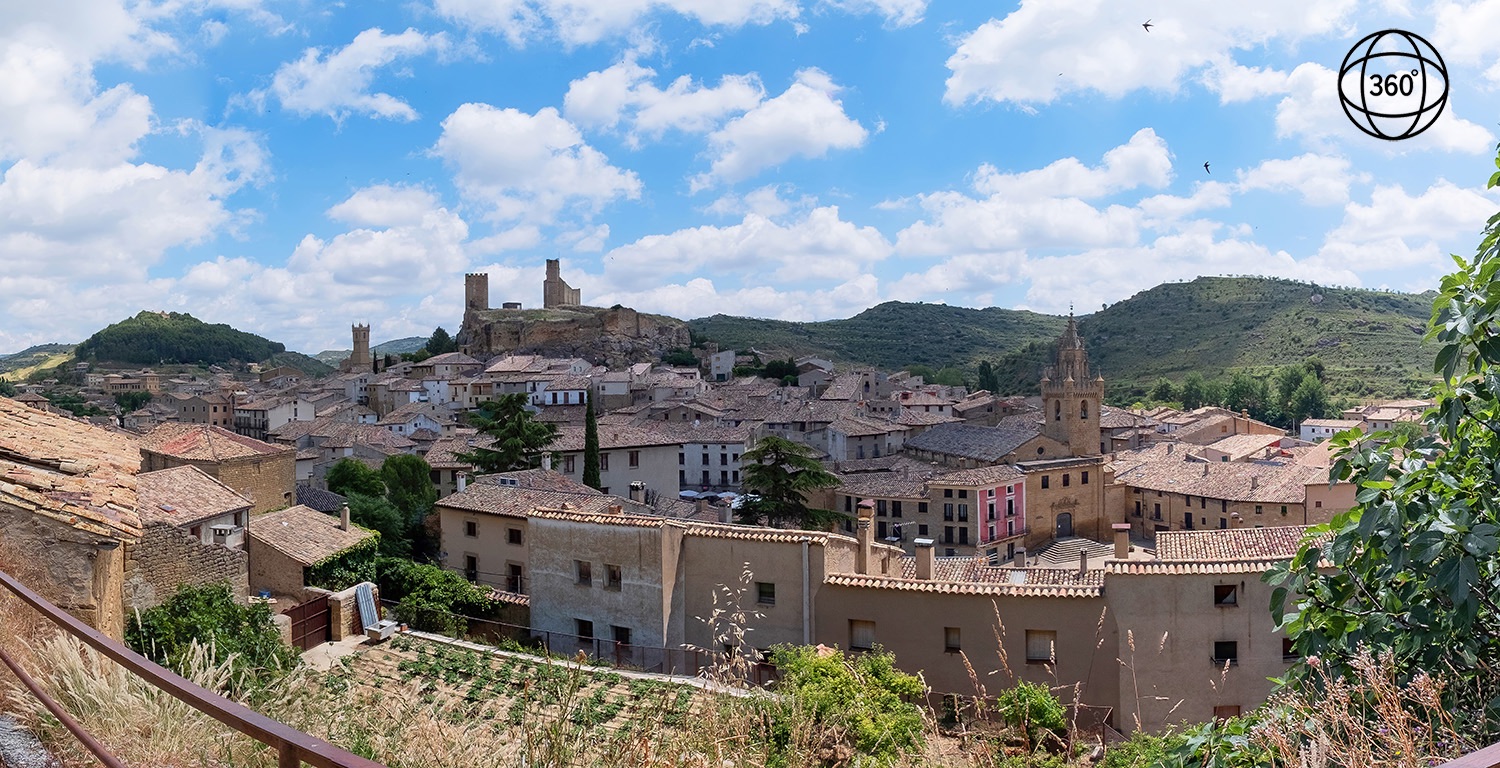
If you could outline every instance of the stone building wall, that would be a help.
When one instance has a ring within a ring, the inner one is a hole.
[[[117,540],[103,538],[36,514],[0,503],[0,554],[13,561],[30,553],[45,553],[45,557],[26,557],[24,563],[8,564],[14,576],[48,600],[80,620],[115,639],[123,638],[124,618],[122,594],[126,564],[125,553]]]
[[[295,450],[288,450],[268,456],[255,456],[216,462],[181,459],[171,456],[143,450],[143,472],[188,465],[193,465],[253,501],[252,514],[260,514],[290,506],[294,501],[296,478]]]
[[[126,610],[145,610],[160,604],[170,597],[181,585],[200,586],[227,582],[237,600],[243,602],[248,594],[248,557],[245,551],[214,544],[204,544],[183,529],[167,524],[147,525],[140,544],[126,544],[125,555],[130,564],[123,589]]]

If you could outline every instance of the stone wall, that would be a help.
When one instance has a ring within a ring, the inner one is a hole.
[[[295,502],[295,451],[288,450],[282,453],[269,456],[234,460],[220,464],[217,479],[253,500],[252,514],[259,514],[287,507]]]
[[[237,600],[243,602],[248,594],[248,557],[246,552],[216,544],[203,544],[188,532],[169,524],[146,525],[140,544],[126,544],[126,557],[131,566],[124,586],[124,602],[127,610],[145,610],[160,604],[170,597],[181,585],[198,586],[227,582]]]
[[[31,512],[0,504],[0,554],[21,562],[7,564],[18,579],[73,616],[115,639],[123,638],[124,619],[122,595],[127,560],[118,540],[99,537]],[[44,556],[27,556],[44,552]]]
[[[505,354],[539,354],[556,357],[577,357],[616,368],[632,363],[654,361],[670,349],[691,347],[691,337],[686,324],[673,318],[643,314],[624,307],[606,309],[586,307],[569,307],[564,309],[536,310],[498,310],[466,312],[457,340],[465,353],[482,358]]]
[[[330,639],[336,642],[352,636],[364,635],[363,623],[359,613],[356,591],[357,585],[336,593],[329,593],[330,629]],[[377,585],[370,584],[374,600],[378,612],[379,600],[379,590]],[[323,593],[323,591],[310,588],[309,592]]]
[[[259,542],[251,534],[246,543],[249,555],[249,586],[252,593],[257,593],[262,590],[268,590],[274,595],[282,595],[293,596],[300,601],[305,590],[303,566],[274,548]]]

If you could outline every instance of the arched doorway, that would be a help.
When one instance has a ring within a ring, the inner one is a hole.
[[[1056,538],[1070,537],[1074,535],[1071,513],[1064,513],[1058,515],[1056,519]]]

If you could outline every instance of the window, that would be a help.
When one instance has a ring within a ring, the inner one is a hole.
[[[575,560],[576,585],[592,586],[591,563],[587,561]]]
[[[1134,516],[1139,517],[1142,515],[1142,509],[1141,502],[1136,499],[1134,509]]]
[[[685,454],[680,452],[679,455],[679,465],[685,466]]]
[[[853,496],[844,496],[844,512],[853,512]]]
[[[1260,516],[1263,512],[1263,508],[1262,505],[1255,505],[1255,514]]]
[[[954,494],[953,489],[949,488],[945,488],[943,494],[945,498],[952,498]]]
[[[1015,516],[1015,502],[1014,498],[1008,498],[1006,502],[1006,517],[1010,518]]]
[[[1061,401],[1054,401],[1054,421],[1060,421],[1061,417]]]
[[[720,466],[727,466],[729,462],[727,453],[720,453]]]
[[[944,535],[943,542],[946,544],[950,544],[954,543],[954,528],[951,526],[944,526]]]
[[[958,521],[968,521],[968,505],[964,503],[960,503],[958,506]]]
[[[959,489],[957,493],[958,498],[963,499],[968,498],[968,493],[966,489]]]
[[[605,452],[601,452],[599,455],[600,472],[609,470],[609,453]]]
[[[850,620],[849,624],[850,630],[850,640],[849,644],[851,650],[869,650],[873,648],[875,643],[875,621]]]
[[[685,470],[679,470],[679,484],[685,486],[687,483]]]
[[[944,644],[945,652],[954,653],[961,651],[961,637],[960,628],[954,627],[944,627]]]
[[[928,502],[922,501],[918,503],[918,510],[917,510],[919,514],[924,514],[928,512]]]
[[[1237,605],[1237,585],[1230,584],[1228,585],[1215,585],[1213,591],[1215,606],[1233,606]]]
[[[994,498],[996,496],[994,487],[986,490],[986,498]]]
[[[467,537],[477,537],[477,521],[465,521],[464,526],[464,535]]]
[[[581,638],[590,639],[594,638],[593,629],[593,625],[592,621],[579,619],[575,619],[575,634]]]
[[[887,516],[887,501],[884,499],[876,499],[876,516],[883,517]]]
[[[1081,476],[1081,484],[1085,485],[1089,483],[1089,475],[1088,471],[1082,471]]]
[[[757,596],[757,603],[767,605],[774,605],[776,601],[775,598],[775,584],[768,582],[756,582]]]
[[[958,530],[960,544],[969,544],[968,538],[969,539],[968,533],[969,529],[966,527],[960,527]]]
[[[201,525],[199,525],[190,527],[190,533],[193,537],[197,538],[201,538]]]
[[[1041,480],[1041,488],[1046,489],[1050,487],[1049,476],[1045,475],[1042,475]]]
[[[1290,662],[1295,661],[1300,658],[1300,654],[1296,653],[1292,638],[1282,638],[1282,651],[1283,661]]]
[[[954,518],[954,503],[944,503],[943,518],[946,521],[952,521]]]
[[[1062,487],[1070,487],[1070,473],[1062,473]]]
[[[924,524],[918,524],[918,536],[925,537],[929,536],[929,532],[928,525]]]
[[[1027,663],[1038,664],[1051,664],[1055,662],[1055,650],[1056,632],[1051,630],[1025,630]]]
[[[701,464],[707,467],[710,463],[710,458],[709,453],[703,452],[701,455]]]
[[[1287,505],[1280,505],[1280,514],[1284,516],[1288,514],[1288,509]]]
[[[465,577],[468,581],[473,582],[477,581],[478,571],[478,563],[477,556],[471,555],[465,555]]]
[[[570,474],[575,472],[575,455],[565,455],[563,462],[563,472]]]
[[[1228,523],[1227,518],[1220,517],[1219,522],[1219,529],[1228,529]]]
[[[890,507],[890,516],[894,518],[898,518],[902,517],[902,502],[898,500],[892,500]]]
[[[1087,420],[1089,417],[1088,400],[1080,401],[1080,420]]]
[[[639,467],[640,463],[640,451],[636,450],[632,450],[628,452],[628,466],[633,468],[635,467]]]
[[[877,521],[877,538],[884,539],[888,537],[887,528],[887,521]]]
[[[1222,666],[1226,663],[1233,665],[1237,665],[1237,641],[1215,641],[1214,648],[1213,662],[1217,665]]]
[[[1316,500],[1315,503],[1315,508],[1321,508],[1322,506],[1322,501],[1320,500]]]
[[[1158,503],[1153,503],[1153,514],[1152,519],[1157,520],[1161,520],[1161,505]]]
[[[611,625],[612,638],[615,643],[622,645],[631,645],[631,628]]]
[[[618,591],[622,586],[622,571],[621,566],[614,564],[606,564],[606,581],[605,588]]]

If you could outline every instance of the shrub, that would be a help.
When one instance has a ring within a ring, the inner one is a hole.
[[[998,710],[1006,723],[1024,733],[1029,745],[1034,748],[1042,745],[1049,734],[1057,738],[1066,732],[1066,717],[1064,707],[1045,685],[1021,681],[1016,687],[1005,690],[998,698]]]
[[[839,653],[820,652],[817,648],[802,646],[777,646],[773,655],[782,677],[776,689],[782,698],[765,702],[770,711],[772,763],[784,762],[796,729],[812,726],[838,737],[870,760],[864,765],[891,765],[905,754],[923,746],[923,714],[912,701],[927,691],[922,679],[896,670],[893,654],[877,650],[849,660]]]
[[[142,655],[186,675],[194,640],[208,647],[212,664],[229,664],[231,671],[230,688],[238,694],[265,688],[300,663],[297,651],[283,642],[268,607],[262,603],[239,605],[227,585],[222,583],[203,587],[183,586],[162,605],[130,616],[125,635],[127,645]]]

